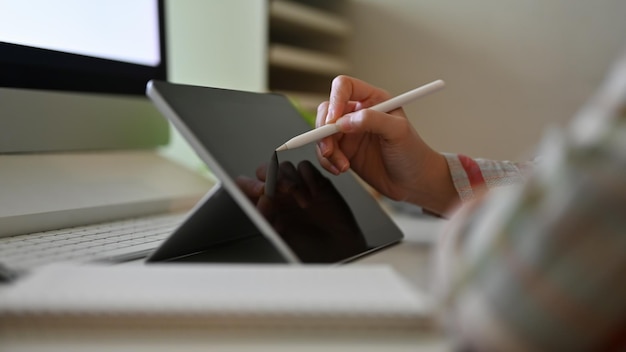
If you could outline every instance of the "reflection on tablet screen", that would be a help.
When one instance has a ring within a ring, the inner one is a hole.
[[[300,161],[297,165],[289,161],[269,166],[268,170],[277,165],[275,185],[272,196],[262,195],[256,202],[256,207],[281,237],[304,262],[337,262],[354,256],[367,250],[367,245],[362,232],[348,204],[329,179],[323,175],[309,160]]]

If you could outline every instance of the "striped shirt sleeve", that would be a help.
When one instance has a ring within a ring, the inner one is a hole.
[[[502,186],[518,184],[522,183],[533,168],[534,161],[523,162],[499,161],[484,159],[474,159],[462,154],[456,154],[444,153],[449,167],[452,180],[461,200],[465,202],[475,198],[486,190]]]

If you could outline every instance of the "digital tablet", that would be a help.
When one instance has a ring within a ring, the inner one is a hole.
[[[281,94],[251,92],[177,84],[154,80],[147,84],[147,95],[164,116],[170,121],[220,181],[190,213],[188,217],[148,260],[149,262],[175,260],[230,262],[340,263],[350,261],[398,242],[403,238],[402,233],[371,193],[350,171],[337,177],[325,171],[318,163],[314,144],[291,150],[274,153],[276,148],[292,137],[311,129],[289,100]],[[268,172],[273,170],[275,181],[266,185]]]

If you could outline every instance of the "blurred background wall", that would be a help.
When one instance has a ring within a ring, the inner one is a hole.
[[[626,0],[348,0],[344,17],[352,28],[346,51],[351,69],[347,72],[397,94],[438,78],[448,82],[445,90],[406,107],[406,111],[422,137],[439,151],[461,152],[471,156],[514,160],[528,158],[546,126],[553,124],[561,125],[571,118],[599,84],[614,58],[626,45]],[[271,0],[167,0],[170,77],[171,81],[253,91],[267,91],[269,71],[268,57]],[[182,160],[193,160],[193,154],[176,133],[173,142],[166,152]],[[337,0],[281,0],[316,6],[334,5]]]
[[[168,80],[179,83],[251,91],[264,91],[266,87],[266,70],[267,12],[266,0],[167,0],[165,4],[168,48],[167,52],[168,66]],[[204,169],[204,165],[181,135],[171,126],[171,143],[161,151],[164,155],[193,169]]]
[[[396,94],[440,77],[447,82],[447,89],[405,108],[421,135],[438,150],[465,153],[472,156],[506,159],[521,159],[533,151],[531,147],[539,140],[546,124],[562,124],[572,116],[599,84],[613,59],[626,45],[626,0],[478,0],[462,1],[446,0],[352,0],[350,15],[355,29],[350,51],[354,74]]]

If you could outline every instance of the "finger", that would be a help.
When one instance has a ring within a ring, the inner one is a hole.
[[[255,175],[259,180],[264,181],[266,180],[267,170],[268,165],[266,164],[261,164],[256,170]]]
[[[341,148],[335,148],[333,153],[325,157],[337,172],[336,175],[347,171],[350,167],[350,161]]]
[[[320,140],[317,144],[319,150],[321,155],[324,156],[332,154],[335,147],[336,147],[336,143],[333,140],[333,136],[327,137]],[[328,110],[328,102],[322,102],[318,107],[316,119],[316,127],[320,127],[326,124],[326,117]]]
[[[335,134],[318,141],[318,146],[321,156],[333,160],[333,164],[340,170],[346,170],[345,166],[347,158],[344,158],[343,152],[339,152],[339,154],[332,156],[339,149],[338,145],[338,141],[342,136]],[[318,113],[316,122],[317,128],[325,124],[324,120],[328,107],[328,103],[326,102],[318,105]],[[357,106],[356,102],[351,101],[346,105],[346,109],[343,114],[354,111]]]
[[[309,201],[309,197],[306,190],[304,189],[302,184],[302,180],[297,169],[293,164],[289,162],[281,163],[280,171],[282,176],[281,177],[282,182],[279,187],[280,191],[288,194],[295,200],[299,207],[304,208],[308,207]]]
[[[326,122],[326,117],[328,113],[329,106],[329,102],[325,101],[318,105],[316,119],[316,127],[320,127],[330,122]],[[354,111],[359,109],[360,103],[356,101],[349,101],[345,103],[344,108],[339,116],[343,116],[343,115]]]
[[[315,178],[317,170],[309,161],[303,161],[298,164],[298,172],[304,182],[303,183],[306,188],[310,194],[315,198],[318,192],[317,182]]]
[[[348,134],[361,133],[370,133],[378,135],[387,140],[396,140],[404,136],[412,127],[403,112],[398,115],[394,115],[380,112],[368,109],[363,109],[343,116],[337,122],[340,132]]]
[[[284,162],[280,163],[279,170],[277,186],[276,188],[282,193],[287,193],[291,192],[292,188],[295,188],[296,186],[298,176],[295,168],[291,162]]]
[[[318,145],[318,147],[316,150],[317,157],[319,162],[321,166],[329,172],[335,175],[339,175],[341,173],[340,172],[327,158],[322,155]]]
[[[345,113],[348,102],[353,101],[358,103],[357,105],[362,109],[373,105],[389,98],[389,94],[384,91],[356,78],[344,75],[340,75],[333,79],[331,86],[331,91],[329,100],[328,109],[324,123],[330,123],[334,122]]]
[[[258,180],[244,176],[238,176],[235,181],[237,185],[242,191],[247,196],[253,198],[258,198],[263,194],[264,190],[264,183]]]
[[[328,101],[324,101],[318,105],[317,109],[315,125],[316,127],[320,127],[324,125],[326,120],[326,114],[327,116],[329,102]]]
[[[338,134],[326,138],[318,142],[316,150],[317,157],[321,165],[328,171],[335,175],[337,175],[348,170],[350,166],[349,160],[346,156],[344,152],[339,146],[338,140],[342,137]]]
[[[317,198],[323,189],[324,181],[328,181],[315,166],[308,161],[302,161],[298,166],[298,171],[302,178],[312,198]]]

